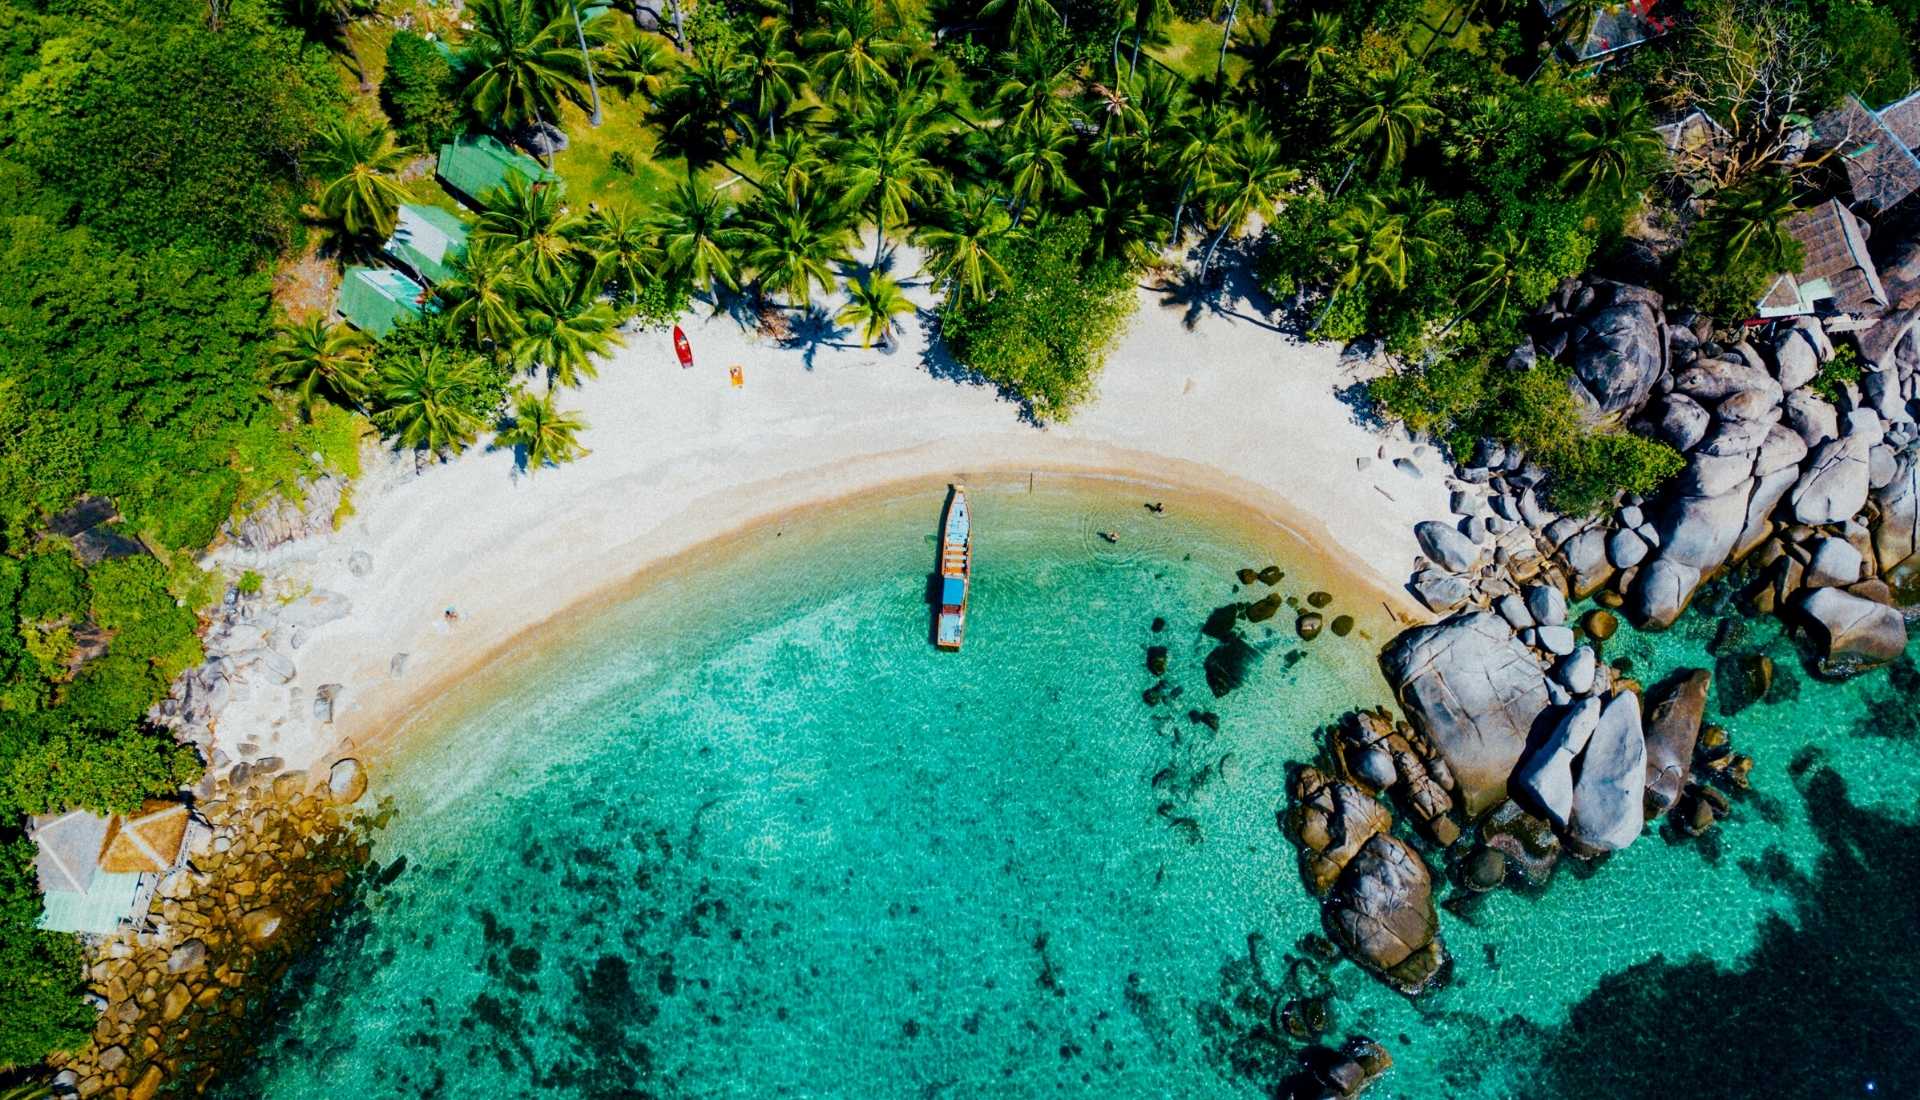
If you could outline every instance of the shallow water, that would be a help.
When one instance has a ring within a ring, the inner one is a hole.
[[[1414,1003],[1295,946],[1320,924],[1276,821],[1288,762],[1315,754],[1315,727],[1385,694],[1372,660],[1380,638],[1295,640],[1289,610],[1248,634],[1264,655],[1250,684],[1216,703],[1201,676],[1206,611],[1240,598],[1233,570],[1275,560],[1278,535],[1186,511],[1146,518],[1132,490],[1025,486],[977,492],[978,578],[965,653],[933,652],[923,594],[939,500],[922,494],[860,505],[663,577],[532,658],[489,671],[484,691],[420,729],[388,786],[399,810],[376,857],[399,870],[312,963],[249,1072],[226,1085],[231,1097],[574,1096],[1262,1096],[1290,1071],[1299,1046],[1271,1023],[1285,1000],[1332,990],[1333,1037],[1361,1031],[1386,1043],[1398,1064],[1373,1094],[1394,1097],[1599,1095],[1581,1082],[1595,1028],[1566,1027],[1570,1010],[1600,989],[1649,1014],[1665,961],[1704,956],[1688,977],[1702,1000],[1766,938],[1787,935],[1820,900],[1816,860],[1835,846],[1810,817],[1809,774],[1843,776],[1865,821],[1910,822],[1920,758],[1913,700],[1882,673],[1840,688],[1811,682],[1771,625],[1739,645],[1773,652],[1781,671],[1774,698],[1725,721],[1739,750],[1755,754],[1754,793],[1708,842],[1668,842],[1653,833],[1585,879],[1564,873],[1538,897],[1503,891],[1442,914],[1454,981]],[[1606,651],[1643,675],[1705,660],[1714,620],[1701,614],[1654,641],[1624,633]],[[1862,1055],[1831,1081],[1836,1096],[1902,1080],[1909,1054]],[[1156,641],[1171,647],[1176,704],[1147,708],[1143,652]],[[1302,597],[1320,580],[1300,550],[1285,550],[1281,591]],[[1893,897],[1915,893],[1908,861],[1879,861]],[[1188,718],[1189,708],[1217,712],[1219,731]],[[1092,536],[1110,526],[1124,535],[1116,548]]]

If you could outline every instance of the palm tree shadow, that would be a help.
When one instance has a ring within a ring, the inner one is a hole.
[[[886,246],[882,251],[877,262],[868,262],[860,260],[857,256],[836,264],[837,271],[843,279],[859,282],[864,285],[875,275],[890,276],[895,264],[898,244]]]
[[[485,448],[486,453],[510,451],[514,460],[510,478],[515,481],[528,477],[532,472],[529,465],[527,448],[522,444],[501,445],[496,439],[488,442]]]
[[[1204,279],[1193,264],[1183,264],[1171,279],[1142,287],[1162,295],[1162,308],[1180,309],[1183,327],[1194,331],[1203,315],[1244,322],[1275,332],[1288,333],[1288,327],[1271,319],[1278,307],[1260,285],[1252,269],[1250,246],[1238,241],[1223,246],[1216,263]]]
[[[993,389],[998,397],[1016,406],[1020,420],[1033,427],[1045,427],[1046,423],[1037,416],[1030,401],[1013,388],[995,382],[955,357],[941,332],[938,310],[916,310],[916,317],[920,320],[925,338],[920,355],[920,365],[931,377],[958,385]]]
[[[808,371],[813,370],[815,356],[820,348],[844,348],[849,346],[844,339],[852,330],[839,324],[822,305],[812,304],[793,314],[789,321],[787,334],[779,340],[779,346],[787,350],[801,350],[803,364]]]

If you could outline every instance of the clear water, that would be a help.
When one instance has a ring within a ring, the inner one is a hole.
[[[1455,979],[1417,1003],[1295,946],[1320,923],[1276,820],[1288,763],[1314,755],[1316,726],[1385,694],[1372,659],[1386,632],[1360,607],[1367,638],[1295,640],[1289,610],[1251,635],[1265,655],[1249,685],[1216,703],[1201,676],[1206,611],[1240,597],[1232,571],[1277,559],[1295,596],[1321,583],[1312,560],[1277,532],[1182,506],[1148,518],[1133,490],[1027,485],[976,490],[977,580],[965,652],[932,651],[924,594],[940,500],[926,491],[846,508],[675,570],[530,656],[489,671],[474,694],[430,718],[388,784],[399,810],[377,857],[407,862],[314,960],[231,1096],[283,1098],[474,1096],[1263,1096],[1279,1084],[1301,1045],[1272,1024],[1285,1000],[1332,991],[1333,1037],[1361,1031],[1386,1043],[1398,1064],[1373,1094],[1391,1097],[1600,1095],[1580,1081],[1607,1029],[1567,1023],[1584,999],[1626,997],[1616,1015],[1663,1013],[1669,966],[1692,956],[1693,1005],[1760,968],[1750,957],[1821,910],[1819,858],[1835,846],[1811,823],[1803,747],[1816,743],[1867,819],[1905,829],[1920,768],[1913,704],[1882,675],[1839,688],[1808,681],[1771,627],[1754,629],[1799,693],[1727,719],[1737,749],[1756,755],[1755,794],[1707,844],[1648,837],[1585,879],[1563,873],[1544,894],[1497,893],[1442,913]],[[1705,660],[1714,622],[1702,614],[1655,641],[1622,634],[1606,656],[1631,658],[1642,673]],[[1903,1080],[1905,1054],[1881,1044],[1821,1078],[1835,1096]],[[1177,704],[1147,708],[1143,653],[1155,641],[1171,646]],[[1915,894],[1911,861],[1880,861],[1891,897]],[[1218,732],[1187,717],[1189,707],[1218,712]],[[1859,1013],[1913,1012],[1883,996]],[[1872,966],[1907,957],[1883,945]]]

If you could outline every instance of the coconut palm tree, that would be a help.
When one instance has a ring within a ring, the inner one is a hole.
[[[608,48],[600,66],[601,79],[629,96],[641,96],[652,102],[660,93],[673,66],[670,56],[654,37],[642,35],[629,35],[616,41]]]
[[[917,116],[898,117],[862,129],[840,148],[838,158],[846,191],[846,202],[870,211],[877,232],[873,266],[880,264],[889,227],[906,224],[909,206],[925,205],[944,187],[946,178],[924,154],[931,134]]]
[[[532,472],[547,466],[558,466],[588,454],[578,441],[578,435],[589,426],[579,414],[560,411],[554,403],[553,394],[538,395],[521,389],[515,396],[510,418],[502,424],[495,436],[495,445],[518,449],[528,470]]]
[[[753,131],[758,123],[745,109],[744,71],[721,58],[698,52],[679,68],[656,98],[654,117],[661,127],[663,146],[685,157],[691,168],[713,163],[724,157],[740,134]]]
[[[529,184],[519,176],[511,176],[504,188],[492,192],[487,199],[487,207],[476,222],[470,236],[474,243],[503,249],[533,281],[548,281],[571,273],[582,256],[575,239],[581,220],[568,214],[560,188],[550,184]]]
[[[950,299],[983,298],[990,289],[1011,286],[1010,276],[993,253],[993,247],[1016,232],[1007,210],[984,194],[972,191],[944,207],[937,223],[919,229],[917,237],[924,250],[923,266],[936,285],[944,288]]]
[[[763,143],[759,148],[757,159],[762,171],[761,188],[768,190],[778,190],[792,196],[802,189],[810,188],[826,179],[829,167],[813,137],[801,129],[789,128],[772,141]]]
[[[1102,174],[1097,184],[1092,187],[1083,208],[1092,220],[1095,234],[1092,242],[1095,258],[1102,259],[1112,257],[1145,264],[1154,258],[1153,242],[1157,242],[1165,228],[1165,216],[1154,212],[1151,200],[1145,189],[1135,181],[1109,172]]]
[[[1050,195],[1071,198],[1079,192],[1066,166],[1066,154],[1075,142],[1072,132],[1066,125],[1056,125],[1045,129],[1032,129],[1014,132],[1005,162],[1011,192],[1015,199],[1013,218],[1017,225],[1024,209]]]
[[[592,297],[576,282],[564,279],[533,281],[522,298],[520,306],[522,332],[512,343],[512,359],[515,365],[530,372],[544,370],[553,384],[576,387],[583,379],[597,377],[596,356],[606,356],[622,342],[618,331],[619,317],[609,305]]]
[[[608,292],[617,300],[632,301],[642,287],[657,276],[666,259],[659,245],[656,228],[623,204],[609,204],[589,213],[583,220],[578,233],[579,243],[589,257],[587,289],[590,293]]]
[[[891,69],[910,52],[904,44],[889,39],[881,29],[873,0],[832,0],[824,6],[826,26],[808,36],[808,46],[813,52],[814,73],[830,99],[844,94],[857,103],[871,92],[892,87],[895,82]]]
[[[792,34],[784,21],[776,19],[754,30],[748,37],[735,61],[741,72],[740,81],[756,115],[764,120],[768,140],[774,139],[776,115],[797,98],[808,79],[808,72],[788,45]]]
[[[1369,145],[1376,167],[1387,168],[1399,164],[1423,135],[1427,126],[1439,117],[1440,112],[1428,102],[1428,89],[1420,69],[1409,57],[1401,56],[1389,68],[1369,74],[1359,91],[1360,108],[1337,130],[1337,140],[1344,144]]]
[[[558,119],[561,102],[571,102],[585,110],[592,105],[586,69],[571,15],[542,0],[475,0],[466,7],[474,26],[465,37],[465,56],[471,74],[463,96],[479,118],[514,130],[529,124],[544,125]],[[595,23],[585,30],[590,43],[602,41],[605,32]]]
[[[1478,252],[1472,270],[1472,279],[1463,289],[1466,304],[1460,317],[1490,305],[1490,315],[1497,317],[1505,313],[1524,268],[1531,242],[1518,237],[1511,229],[1503,229],[1499,242],[1483,246]]]
[[[1061,92],[1072,78],[1073,58],[1051,43],[1029,39],[1021,42],[1016,51],[1000,54],[1000,67],[1006,74],[993,93],[993,103],[1005,125],[1024,131],[1050,130],[1064,121],[1064,105]]]
[[[391,131],[382,125],[347,116],[324,128],[310,163],[321,184],[317,206],[323,217],[339,226],[349,236],[386,240],[394,230],[398,208],[408,195],[393,174],[403,168],[413,151],[397,145]]]
[[[1579,128],[1567,139],[1570,159],[1560,179],[1563,186],[1577,184],[1583,194],[1598,188],[1623,196],[1638,167],[1653,162],[1663,148],[1662,140],[1653,130],[1644,100],[1633,90],[1622,87],[1582,118]]]
[[[738,274],[729,253],[738,238],[733,207],[717,193],[689,180],[679,185],[668,199],[656,223],[669,269],[685,276],[693,286],[715,294],[720,285],[738,289]]]
[[[506,249],[483,241],[472,241],[457,265],[455,276],[436,284],[435,293],[444,306],[443,319],[453,329],[470,335],[476,347],[504,349],[522,332],[517,303],[524,288],[523,274]]]
[[[324,399],[347,409],[362,410],[373,381],[367,358],[370,342],[363,333],[340,324],[331,324],[317,317],[280,326],[271,354],[270,369],[274,382],[291,388],[309,419],[316,399]]]
[[[1314,12],[1309,19],[1296,21],[1284,35],[1283,44],[1273,51],[1271,60],[1280,64],[1297,66],[1306,76],[1306,93],[1312,95],[1316,81],[1328,72],[1338,57],[1343,18],[1335,11]]]
[[[1196,112],[1186,117],[1177,132],[1177,148],[1171,165],[1181,181],[1181,188],[1175,209],[1169,247],[1178,244],[1186,204],[1196,188],[1204,188],[1225,165],[1228,150],[1241,125],[1241,118],[1228,107],[1217,100],[1209,100]]]
[[[1797,211],[1795,184],[1788,176],[1759,177],[1727,192],[1717,200],[1701,229],[1720,235],[1725,241],[1723,256],[1728,264],[1741,259],[1750,249],[1755,250],[1770,270],[1783,270],[1788,267],[1787,260],[1796,243],[1783,224]]]
[[[1047,0],[993,0],[979,9],[979,16],[996,17],[1004,12],[1011,11],[1011,37],[1015,42],[1050,33],[1056,23],[1064,30],[1066,21],[1062,12]]]
[[[1278,142],[1266,135],[1262,126],[1252,125],[1243,129],[1221,168],[1208,187],[1208,199],[1217,228],[1203,259],[1199,274],[1205,277],[1221,243],[1229,233],[1238,234],[1253,215],[1265,216],[1277,204],[1282,190],[1298,179],[1298,171],[1284,164]]]
[[[1436,254],[1439,246],[1433,235],[1452,215],[1452,207],[1433,201],[1420,183],[1390,191],[1384,199],[1379,193],[1370,193],[1336,217],[1332,224],[1335,256],[1344,263],[1344,271],[1335,289],[1341,292],[1377,275],[1392,289],[1403,289],[1415,264]]]
[[[863,348],[867,348],[878,342],[885,346],[890,345],[894,327],[893,318],[899,315],[913,313],[916,308],[896,281],[874,271],[864,282],[848,281],[849,302],[835,315],[838,321],[856,326],[861,335]]]
[[[347,61],[358,80],[361,92],[370,91],[372,87],[364,64],[351,37],[350,29],[355,20],[376,11],[376,5],[368,0],[283,0],[281,10],[288,26],[299,28],[312,41],[341,55]]]
[[[482,382],[478,360],[441,347],[423,348],[414,354],[398,357],[383,369],[377,386],[381,408],[374,421],[403,446],[440,455],[459,452],[473,441],[481,427],[481,418],[469,407]]]
[[[847,249],[849,230],[839,210],[816,189],[807,188],[791,196],[770,192],[763,194],[745,210],[741,232],[747,243],[744,259],[761,288],[785,295],[791,305],[803,308],[811,304],[810,289],[816,285],[830,291],[836,284],[832,264],[851,261]]]

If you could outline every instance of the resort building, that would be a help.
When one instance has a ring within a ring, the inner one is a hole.
[[[1920,188],[1920,161],[1913,149],[1920,140],[1920,94],[1916,92],[1878,111],[1867,108],[1857,97],[1850,94],[1842,105],[1821,116],[1815,123],[1816,136],[1812,151],[1817,155],[1831,155],[1837,160],[1841,177],[1833,183],[1850,197],[1852,209],[1873,217],[1893,209]]]
[[[401,271],[388,268],[353,267],[348,269],[343,279],[338,304],[338,311],[349,324],[377,338],[386,337],[398,324],[421,317],[430,307],[430,291]]]
[[[421,283],[438,283],[454,276],[456,263],[465,251],[468,232],[466,225],[458,216],[442,208],[422,204],[404,203],[399,208],[395,231],[384,246],[388,257],[411,273]]]
[[[529,185],[553,182],[558,178],[532,157],[514,151],[491,136],[481,135],[442,145],[438,155],[437,175],[451,193],[472,208],[485,209],[485,196],[505,187],[510,179],[518,178]]]
[[[194,825],[186,804],[153,800],[133,814],[103,817],[81,810],[32,818],[27,831],[36,846],[35,865],[43,900],[40,928],[100,936],[144,927],[149,906],[160,882],[182,867]]]
[[[1830,199],[1789,218],[1785,228],[1804,249],[1804,259],[1798,272],[1780,274],[1767,288],[1758,305],[1756,316],[1765,319],[1818,314],[1830,332],[1856,331],[1871,326],[1890,302],[1867,246],[1865,224],[1837,199]]]
[[[1581,0],[1537,0],[1551,28],[1564,30],[1561,52],[1576,64],[1600,62],[1670,31],[1676,22],[1673,16],[1659,14],[1660,0],[1625,0],[1615,3],[1588,4]],[[1585,19],[1586,27],[1568,26],[1568,21]]]

